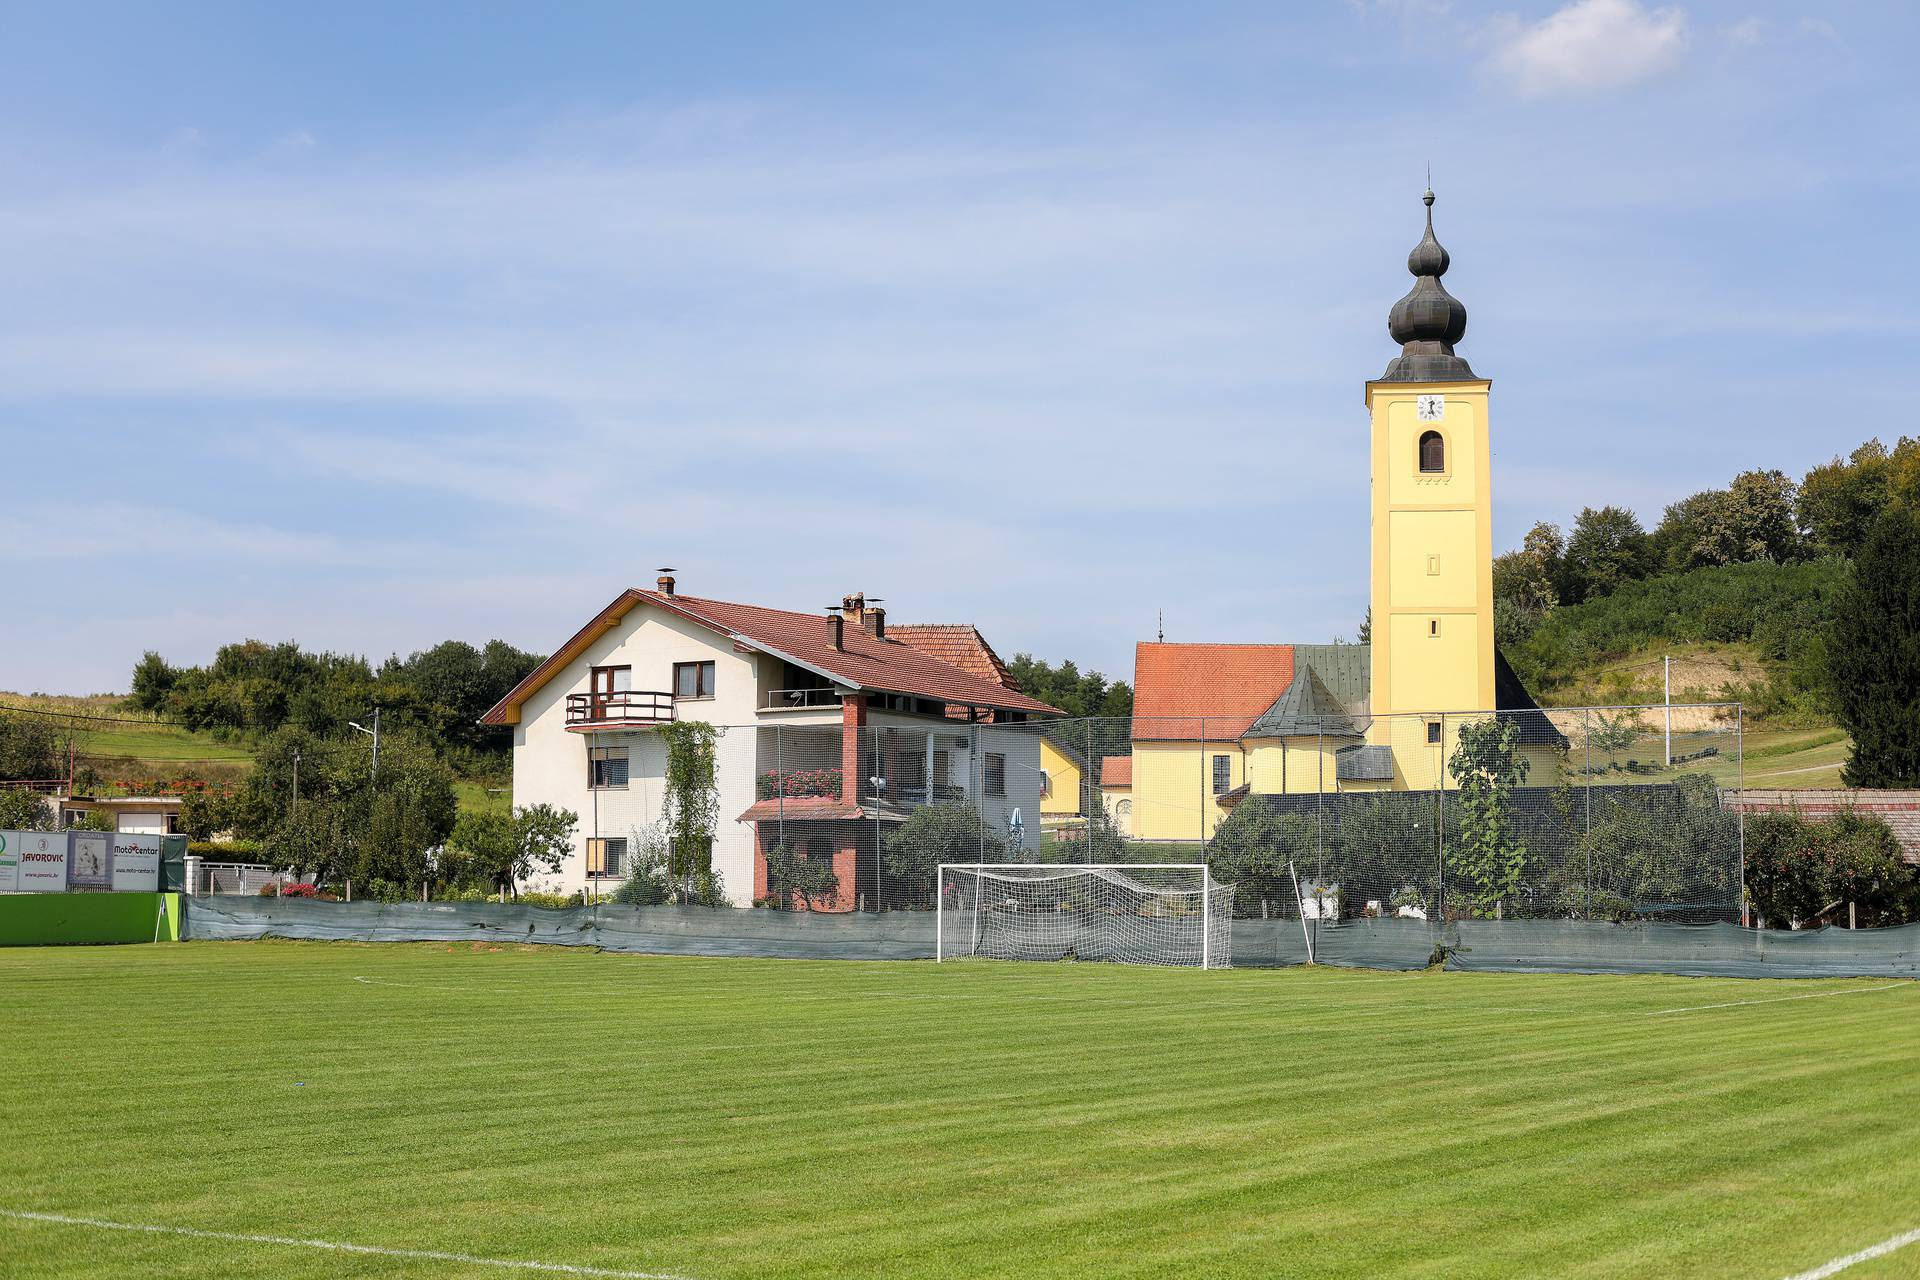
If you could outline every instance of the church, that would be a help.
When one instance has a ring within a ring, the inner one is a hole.
[[[1552,785],[1565,743],[1494,647],[1489,404],[1491,386],[1456,350],[1466,331],[1466,308],[1441,283],[1451,261],[1433,231],[1433,191],[1428,190],[1425,232],[1406,260],[1414,287],[1389,310],[1388,330],[1402,350],[1364,390],[1371,431],[1370,643],[1355,645],[1141,643],[1137,646],[1130,756],[1104,759],[1102,791],[1108,810],[1129,836],[1143,840],[1206,840],[1239,800],[1251,795],[1382,790],[1428,790],[1453,786],[1444,763],[1463,725],[1496,712],[1518,723],[1531,785]]]

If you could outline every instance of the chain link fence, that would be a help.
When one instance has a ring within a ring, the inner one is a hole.
[[[1274,737],[1251,737],[1245,718],[1087,719],[1005,724],[968,722],[732,729],[755,743],[754,794],[734,833],[754,871],[753,901],[775,909],[888,911],[930,909],[940,862],[1209,863],[1217,880],[1236,885],[1236,916],[1331,924],[1357,919],[1738,922],[1742,915],[1741,815],[1721,798],[1741,781],[1740,712],[1734,704],[1323,718]]]

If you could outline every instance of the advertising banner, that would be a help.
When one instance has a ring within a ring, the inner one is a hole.
[[[158,892],[160,887],[162,836],[158,834],[119,833],[111,836],[102,835],[102,840],[111,840],[111,888],[117,891]]]
[[[17,889],[22,892],[65,892],[68,886],[69,833],[7,832],[7,844],[17,850]]]
[[[68,883],[70,887],[84,889],[107,889],[112,887],[109,870],[110,836],[107,832],[69,832],[71,843],[68,868]]]
[[[9,893],[16,892],[18,888],[18,846],[15,838],[17,833],[10,831],[0,831],[0,893]]]

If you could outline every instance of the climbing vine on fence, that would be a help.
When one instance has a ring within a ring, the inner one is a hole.
[[[717,781],[716,746],[725,729],[699,721],[679,721],[661,725],[657,731],[666,749],[663,807],[663,821],[669,852],[668,872],[684,902],[702,901],[716,895],[711,864],[712,846],[717,828],[719,800]]]

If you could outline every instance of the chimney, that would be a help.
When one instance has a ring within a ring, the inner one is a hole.
[[[844,616],[829,609],[826,616],[827,636],[827,641],[830,648],[836,651],[842,651],[844,647]]]
[[[860,592],[844,596],[841,605],[841,615],[845,620],[863,624],[866,602],[864,592]]]
[[[661,567],[657,572],[656,586],[659,593],[664,596],[671,597],[675,594],[676,580],[674,576],[676,570],[671,567]]]
[[[885,639],[885,611],[883,606],[875,605],[868,609],[866,620],[868,624],[867,629],[877,639]]]

